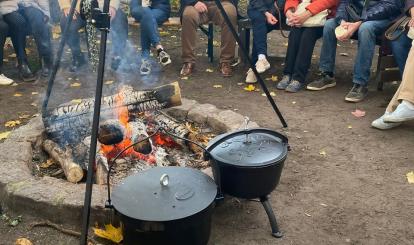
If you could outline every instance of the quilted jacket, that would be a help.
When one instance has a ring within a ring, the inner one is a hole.
[[[381,20],[392,20],[396,18],[400,14],[403,7],[403,1],[399,0],[370,0],[366,12],[361,18],[362,21]],[[363,0],[341,0],[339,6],[337,10],[336,17],[338,21],[343,20],[348,20],[348,15],[346,11],[346,6],[352,4],[361,11],[365,1]]]

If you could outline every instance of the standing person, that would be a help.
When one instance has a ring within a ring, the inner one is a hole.
[[[339,0],[314,0],[306,7],[304,12],[300,13],[295,13],[298,7],[303,1],[287,0],[285,7],[285,13],[291,27],[288,44],[287,52],[285,60],[284,76],[277,85],[277,89],[284,90],[288,92],[297,92],[306,86],[306,78],[311,62],[313,51],[317,40],[322,37],[323,31],[323,25],[310,27],[304,27],[307,20],[311,17],[328,10],[328,14],[324,19],[329,19],[335,16],[336,8]]]
[[[170,15],[171,8],[169,0],[132,0],[130,4],[131,15],[135,18],[135,20],[141,23],[141,35],[142,61],[140,69],[140,73],[143,75],[147,75],[151,73],[151,64],[149,61],[150,54],[150,50],[151,46],[156,47],[158,60],[161,65],[165,66],[171,63],[170,55],[166,52],[164,48],[161,44],[160,36],[158,30],[158,26],[167,21]]]
[[[4,47],[7,36],[9,29],[8,25],[7,24],[3,19],[3,17],[4,16],[0,15],[0,43],[1,47],[0,54],[0,85],[9,85],[13,83],[13,80],[5,76],[3,72],[3,61]]]
[[[27,24],[25,18],[20,14],[18,4],[18,0],[2,0],[0,3],[0,13],[4,22],[2,29],[2,38],[4,37],[4,41],[2,40],[2,53],[3,51],[4,42],[8,34],[9,34],[11,38],[16,55],[18,66],[17,65],[19,77],[25,82],[34,81],[36,78],[30,69],[28,64],[27,57],[25,51],[25,46],[26,36],[28,32],[27,28]],[[1,62],[3,62],[3,54],[1,57]],[[8,28],[8,33],[6,31],[6,25]]]
[[[251,0],[249,3],[247,13],[250,19],[251,19],[253,34],[252,61],[254,63],[258,73],[262,73],[270,68],[270,64],[267,59],[267,33],[275,29],[276,29],[278,21],[282,21],[276,18],[277,14],[277,10],[275,5],[277,1],[273,0]],[[246,78],[245,83],[256,83],[257,79],[252,70],[253,69],[249,69]]]
[[[180,74],[183,76],[191,75],[195,66],[195,56],[194,51],[196,47],[197,37],[197,29],[200,24],[204,24],[213,21],[215,25],[219,25],[221,28],[221,49],[219,70],[224,77],[231,77],[233,74],[231,63],[234,60],[236,43],[234,38],[231,32],[214,1],[210,0],[181,0],[181,10],[180,8],[182,27],[181,37],[182,47],[182,55],[183,65]],[[237,28],[237,13],[235,5],[231,0],[220,0],[226,13],[234,27]]]
[[[376,41],[377,37],[382,35],[392,20],[399,16],[402,5],[400,0],[341,0],[337,10],[336,17],[327,21],[324,27],[323,34],[323,43],[320,58],[320,62],[319,67],[321,74],[319,78],[306,87],[310,90],[322,90],[336,85],[334,74],[336,53],[337,41],[345,41],[350,39],[354,34],[358,34],[358,49],[354,66],[353,79],[353,85],[351,89],[345,97],[345,100],[349,102],[360,102],[365,98],[368,92],[367,86],[369,81],[370,71],[375,50]],[[343,32],[336,36],[335,31],[338,26]],[[359,15],[353,13],[360,13]]]
[[[122,59],[125,48],[128,35],[128,22],[127,17],[120,7],[120,3],[119,0],[111,0],[110,3],[109,13],[111,17],[111,31],[110,31],[112,42],[112,52],[111,67],[113,70],[117,70]],[[86,25],[86,21],[80,17],[80,1],[78,1],[71,25],[69,29],[67,42],[72,52],[72,64],[70,68],[70,71],[74,72],[86,63],[84,55],[81,51],[79,29]],[[63,30],[70,10],[71,0],[59,0],[59,4],[62,11],[61,22],[61,29]],[[98,0],[99,6],[102,9],[104,0]]]
[[[19,0],[19,11],[25,19],[31,30],[35,40],[38,52],[42,62],[42,69],[41,76],[45,77],[49,76],[52,67],[53,61],[53,52],[51,42],[51,32],[49,26],[50,13],[49,8],[49,0]]]

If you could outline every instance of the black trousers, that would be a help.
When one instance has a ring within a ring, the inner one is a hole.
[[[25,52],[25,48],[26,36],[28,32],[27,24],[26,19],[22,16],[20,12],[16,11],[3,16],[4,25],[5,23],[8,27],[8,34],[10,35],[16,55],[18,63],[20,64],[28,59]],[[3,27],[2,28],[2,39],[3,37]],[[4,42],[1,38],[2,43],[4,47]],[[1,58],[4,57],[2,53]],[[7,31],[5,35],[7,36]]]
[[[310,68],[313,51],[317,40],[322,37],[323,33],[323,27],[303,27],[299,28],[293,27],[290,32],[289,37],[287,52],[285,60],[285,64],[284,75],[290,75],[294,81],[296,80],[302,83],[305,83],[309,68]]]
[[[0,43],[1,47],[0,52],[0,74],[2,74],[3,61],[4,51],[5,40],[6,40],[9,29],[9,28],[6,22],[2,19],[0,19]]]
[[[120,9],[118,9],[115,16],[111,21],[110,32],[112,40],[112,50],[113,56],[122,56],[123,52],[125,48],[128,35],[128,22],[126,14]],[[78,31],[81,28],[85,26],[86,22],[78,16],[75,20],[72,20],[67,39],[67,43],[71,50],[73,56],[77,56],[81,54],[80,41],[80,35]],[[67,18],[62,14],[60,23],[62,31],[66,23]]]
[[[53,52],[51,42],[51,32],[49,27],[47,18],[42,11],[34,7],[22,7],[19,11],[26,20],[30,28],[35,40],[39,55],[46,63],[51,62],[53,56]]]

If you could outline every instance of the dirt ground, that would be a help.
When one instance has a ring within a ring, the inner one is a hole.
[[[239,83],[243,81],[246,68],[237,65],[235,77],[224,79],[216,72],[219,48],[215,47],[216,63],[210,64],[205,56],[206,38],[201,34],[197,51],[198,57],[197,72],[186,80],[179,78],[180,64],[180,34],[173,30],[166,30],[164,34],[168,51],[172,54],[173,64],[149,78],[144,79],[137,75],[137,65],[123,68],[123,72],[112,74],[108,71],[105,80],[115,82],[105,86],[104,93],[115,91],[121,83],[128,83],[141,88],[179,80],[183,97],[205,103],[211,103],[220,108],[233,109],[257,122],[262,126],[278,130],[288,135],[292,149],[285,164],[280,184],[271,195],[271,202],[284,235],[281,240],[270,237],[270,228],[264,211],[260,204],[228,197],[224,204],[215,209],[210,244],[287,244],[362,244],[375,245],[414,244],[414,185],[407,182],[406,173],[414,170],[414,121],[389,131],[380,131],[370,127],[370,123],[382,114],[388,101],[396,89],[395,85],[387,84],[383,92],[376,91],[376,85],[372,81],[368,98],[359,104],[345,103],[344,97],[351,85],[353,60],[357,43],[340,44],[338,52],[337,65],[337,75],[338,85],[334,88],[319,92],[304,91],[294,94],[276,91],[274,81],[266,80],[270,90],[276,93],[275,99],[290,127],[283,129],[266,98],[259,92],[246,92]],[[32,84],[17,81],[17,86],[0,86],[0,133],[8,129],[4,125],[7,121],[38,113],[46,86],[46,81],[42,80]],[[36,244],[78,244],[77,240],[48,228],[30,228],[30,224],[43,219],[34,214],[23,217],[23,222],[16,227],[11,227],[0,220],[0,244],[13,244],[17,237],[27,237]],[[96,74],[85,72],[74,75],[64,70],[58,73],[55,88],[51,98],[51,106],[74,99],[93,96]],[[272,64],[271,70],[264,74],[265,78],[282,75],[283,60],[286,50],[286,40],[281,37],[279,31],[269,34],[269,46]],[[6,74],[17,79],[13,66],[14,58],[8,58]],[[320,47],[318,42],[310,75],[316,73]],[[366,110],[366,117],[356,118],[350,112],[356,109]],[[129,37],[135,46],[139,40],[134,30]],[[69,57],[66,51],[62,67],[67,67]],[[81,83],[80,87],[70,87],[74,82]],[[78,230],[81,228],[62,224],[66,227]],[[19,215],[8,209],[7,214]],[[136,60],[135,53],[127,52]],[[206,69],[214,69],[213,73],[207,72]],[[29,119],[20,119],[24,124]],[[219,83],[223,87],[215,88]],[[17,92],[23,96],[16,97]]]

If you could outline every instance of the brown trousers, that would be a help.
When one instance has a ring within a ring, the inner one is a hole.
[[[203,13],[199,13],[194,6],[186,6],[183,12],[182,19],[182,31],[181,35],[182,45],[182,59],[184,63],[195,63],[196,58],[194,52],[197,41],[197,29],[199,25],[208,23],[210,21],[221,27],[221,46],[220,63],[234,61],[236,43],[232,34],[214,1],[206,1],[205,4],[207,5],[208,11]],[[228,1],[222,1],[222,4],[233,25],[237,28],[237,14],[235,6]]]
[[[388,106],[386,110],[388,112],[393,112],[399,104],[400,104],[401,100],[405,100],[409,102],[414,104],[414,47],[412,46],[409,53],[404,70],[403,78],[401,83],[398,89],[394,95]],[[413,46],[414,42],[413,40]]]

